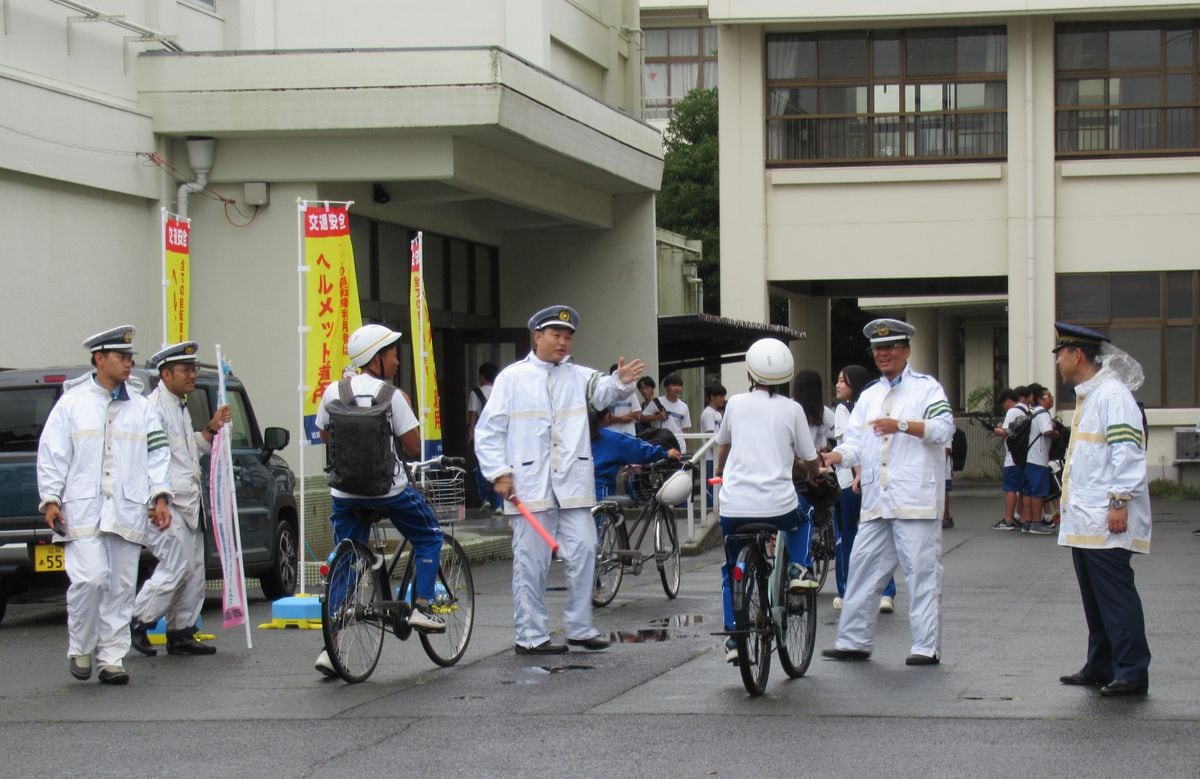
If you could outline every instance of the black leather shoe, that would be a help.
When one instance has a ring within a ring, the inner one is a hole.
[[[112,685],[123,685],[129,682],[130,676],[123,666],[117,665],[106,665],[99,670],[98,678],[100,683]]]
[[[1148,682],[1142,682],[1130,680],[1115,680],[1100,688],[1100,694],[1105,697],[1144,695],[1148,692]]]
[[[848,650],[836,648],[832,648],[822,650],[822,656],[830,659],[839,660],[866,660],[870,658],[871,652],[864,650]]]
[[[609,642],[605,639],[599,636],[595,636],[587,639],[567,639],[567,643],[572,646],[578,646],[590,650],[601,650],[609,647]]]
[[[194,636],[188,635],[183,637],[173,638],[168,638],[167,649],[168,655],[211,655],[216,653],[216,647],[205,644],[196,640]]]
[[[514,647],[517,655],[551,655],[560,654],[568,652],[567,646],[562,644],[554,644],[548,640],[532,647],[526,647],[518,644]]]
[[[1062,676],[1059,679],[1061,684],[1075,686],[1103,686],[1102,682],[1086,673],[1086,669],[1082,669],[1078,672]]]
[[[133,649],[146,656],[152,657],[157,655],[157,650],[148,639],[147,628],[143,623],[136,620],[131,624],[131,645]]]
[[[909,666],[921,666],[938,665],[940,662],[940,658],[936,656],[929,656],[918,654],[911,654],[905,659],[905,664]]]

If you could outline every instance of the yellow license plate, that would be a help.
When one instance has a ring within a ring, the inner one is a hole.
[[[57,544],[39,544],[34,547],[34,562],[35,572],[60,572],[65,570],[64,546]]]

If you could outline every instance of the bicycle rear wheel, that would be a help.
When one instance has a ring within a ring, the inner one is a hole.
[[[749,547],[740,551],[737,562],[744,572],[745,599],[743,613],[736,615],[738,663],[743,683],[749,694],[756,697],[762,695],[765,690],[769,675],[773,630],[771,626],[767,586],[767,571],[761,570],[759,558]]]
[[[595,566],[595,576],[593,592],[591,597],[593,606],[598,608],[606,606],[615,598],[623,578],[623,563],[620,557],[616,554],[617,550],[628,548],[627,532],[619,516],[606,510],[598,513],[597,522],[598,545]]]
[[[423,648],[431,660],[440,666],[447,667],[456,664],[465,652],[472,634],[474,618],[474,597],[473,578],[468,557],[458,541],[452,536],[444,536],[434,599],[430,602],[432,611],[446,621],[447,628],[444,632],[434,633],[418,632]]]
[[[788,593],[786,573],[788,566],[786,553],[780,571],[779,592],[783,607],[777,609],[778,655],[781,666],[789,678],[799,678],[807,671],[814,653],[817,612],[816,589],[810,589],[797,593]]]
[[[673,512],[669,507],[659,505],[654,517],[655,557],[665,594],[670,599],[674,599],[678,594],[681,576],[680,563],[680,553],[677,530]]]
[[[384,626],[373,606],[379,596],[377,582],[372,568],[377,558],[365,545],[347,538],[339,543],[330,566],[322,606],[322,630],[326,651],[335,670],[348,683],[362,682],[371,675],[379,660],[384,636]]]
[[[816,523],[812,538],[811,547],[813,559],[813,573],[818,582],[818,586],[814,591],[819,593],[822,589],[833,566],[836,552],[836,541],[833,524],[832,516],[827,514],[823,521]]]

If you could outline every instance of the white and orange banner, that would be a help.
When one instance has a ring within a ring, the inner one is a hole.
[[[351,238],[348,206],[343,204],[307,204],[301,211],[305,263],[308,267],[305,295],[305,319],[308,329],[305,347],[303,383],[307,389],[303,401],[304,434],[303,443],[320,445],[321,439],[314,420],[322,396],[329,383],[338,381],[349,362],[346,345],[349,335],[362,325]]]
[[[165,324],[164,337],[166,344],[173,344],[188,340],[188,325],[190,286],[190,221],[168,213],[163,209],[163,248]]]
[[[417,393],[417,412],[423,445],[423,460],[442,454],[442,434],[439,391],[438,391],[431,325],[423,279],[423,233],[419,232],[410,243],[411,261],[410,286],[410,317],[414,370]]]

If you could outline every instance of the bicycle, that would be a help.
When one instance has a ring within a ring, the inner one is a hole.
[[[830,571],[835,566],[836,546],[836,535],[834,525],[834,511],[840,492],[834,472],[828,471],[814,484],[802,479],[794,482],[798,493],[802,495],[814,509],[813,528],[810,545],[813,562],[812,572],[818,583],[816,590],[818,593],[822,590]]]
[[[726,537],[726,559],[731,560],[731,550],[738,549],[730,564],[730,586],[736,629],[719,634],[734,637],[738,655],[738,664],[743,684],[751,696],[761,696],[765,690],[770,670],[772,643],[776,642],[780,665],[790,678],[799,678],[808,670],[814,651],[817,615],[816,589],[808,589],[798,593],[788,592],[790,562],[784,541],[777,527],[767,523],[747,523],[740,526]],[[768,549],[773,544],[773,555]]]
[[[322,629],[325,648],[338,675],[348,683],[362,682],[370,676],[379,662],[385,631],[391,631],[401,640],[407,640],[414,630],[407,622],[413,609],[415,568],[411,545],[406,538],[389,558],[384,530],[379,521],[388,517],[386,508],[362,507],[354,511],[359,518],[371,521],[372,548],[352,539],[342,539],[321,571],[326,584],[321,599]],[[453,535],[453,523],[444,535],[431,610],[446,621],[446,631],[437,633],[417,632],[425,652],[438,666],[449,667],[460,661],[470,641],[474,619],[474,592],[472,572],[465,550]],[[441,521],[452,523],[465,514],[465,474],[462,458],[438,457],[410,465],[414,475],[411,482],[425,497]]]
[[[592,604],[602,608],[612,602],[618,592],[626,569],[633,575],[640,575],[644,563],[653,559],[659,572],[664,592],[670,600],[677,597],[681,580],[679,539],[672,507],[689,498],[692,492],[692,476],[708,447],[704,447],[699,453],[680,464],[670,460],[663,460],[652,464],[639,475],[641,489],[650,497],[641,507],[637,517],[627,524],[622,508],[636,508],[633,498],[626,495],[611,496],[597,504],[591,511],[596,522],[598,538]],[[641,551],[646,535],[652,525],[654,530],[654,552],[645,554]],[[637,540],[631,544],[631,537]]]

